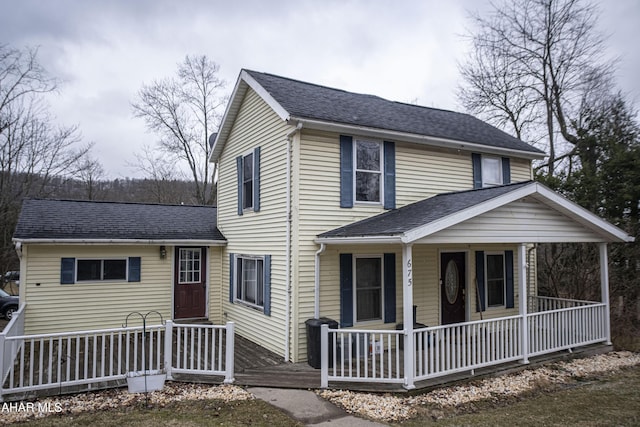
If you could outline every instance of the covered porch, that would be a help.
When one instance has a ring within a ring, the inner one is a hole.
[[[438,378],[511,363],[528,364],[531,358],[595,344],[610,345],[608,264],[607,243],[633,241],[626,233],[538,183],[527,182],[498,187],[440,195],[319,235],[316,242],[323,246],[340,250],[375,246],[379,252],[385,252],[385,267],[387,252],[397,252],[401,269],[398,273],[399,296],[397,329],[390,329],[395,325],[373,328],[365,322],[348,327],[332,329],[323,324],[321,332],[321,385],[326,388],[332,383],[387,383],[400,385],[407,390],[415,388],[416,384]],[[593,242],[600,248],[601,301],[582,301],[538,296],[535,274],[535,243]],[[413,306],[417,304],[430,310],[430,326],[416,322]],[[389,307],[389,294],[385,287],[382,306]],[[422,273],[426,262],[433,271],[431,277]],[[436,254],[428,258],[415,255],[425,252]],[[315,291],[320,295],[318,280]]]

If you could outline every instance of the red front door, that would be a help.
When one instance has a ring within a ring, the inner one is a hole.
[[[454,253],[441,253],[440,281],[441,285],[441,296],[442,324],[460,323],[465,321],[465,297],[466,255],[463,251]]]
[[[206,248],[202,247],[177,247],[175,255],[174,296],[174,318],[178,319],[183,318],[198,318],[205,317],[206,311]]]

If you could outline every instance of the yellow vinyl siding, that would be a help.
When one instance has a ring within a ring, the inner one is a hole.
[[[224,322],[222,314],[222,291],[224,284],[222,277],[223,247],[208,247],[208,269],[209,273],[208,290],[208,305],[207,309],[208,319],[215,324],[223,324]]]
[[[314,270],[315,252],[320,248],[313,241],[318,234],[386,211],[380,205],[376,206],[355,204],[353,208],[340,208],[340,158],[339,135],[334,133],[307,130],[303,128],[294,165],[299,175],[294,187],[294,209],[298,214],[294,219],[297,246],[294,279],[297,284],[297,320],[294,341],[299,351],[298,358],[303,359],[306,353],[304,320],[313,317],[314,303]],[[397,141],[395,146],[396,156],[396,206],[400,207],[445,192],[467,190],[473,187],[471,152],[441,149]],[[321,304],[320,315],[339,319],[339,268],[336,249],[329,246],[321,260]],[[437,286],[415,287],[415,296],[418,307],[418,322],[430,325],[439,324],[439,290]],[[416,278],[432,284],[437,282],[438,258],[436,246],[415,246],[414,247],[414,261],[418,257],[437,260],[416,265]],[[531,180],[530,160],[511,159],[512,182]],[[396,251],[378,247],[369,248],[359,247],[352,253],[391,252]],[[398,322],[401,322],[401,286],[399,286],[398,303]],[[374,323],[366,326],[390,327]],[[340,247],[341,253],[347,251]]]
[[[159,258],[159,246],[67,246],[29,245],[28,250],[27,268],[29,272],[27,282],[23,283],[27,305],[25,332],[29,334],[122,327],[128,313],[135,311],[145,313],[151,310],[156,310],[161,313],[164,319],[171,319],[172,311],[172,258],[168,249],[168,256],[164,259]],[[86,258],[106,258],[141,257],[141,282],[114,281],[94,282],[83,282],[61,285],[60,280],[61,257]],[[159,322],[159,319],[152,319],[152,323]]]
[[[291,130],[253,90],[249,89],[245,96],[219,162],[218,227],[228,241],[228,245],[222,255],[222,274],[221,307],[223,321],[234,321],[237,333],[279,354],[283,354],[285,343],[284,331],[286,296],[285,242],[286,228],[286,134]],[[267,316],[258,310],[239,303],[229,304],[229,253],[249,255],[271,255],[271,316]],[[236,157],[244,155],[256,148],[261,146],[260,177],[260,212],[246,211],[240,217],[237,212],[237,180]]]

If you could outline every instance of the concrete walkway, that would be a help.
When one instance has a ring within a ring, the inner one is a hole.
[[[387,425],[366,420],[349,415],[345,411],[333,404],[321,398],[311,391],[296,389],[284,389],[255,387],[246,389],[258,398],[282,410],[295,419],[307,426],[360,427],[386,426]]]

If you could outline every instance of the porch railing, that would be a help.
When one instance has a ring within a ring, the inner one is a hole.
[[[328,325],[321,325],[321,349],[330,349],[321,353],[321,365],[329,368],[322,370],[321,380],[323,384],[329,381],[348,381],[390,383],[404,383],[404,377],[402,367],[402,358],[400,349],[404,336],[402,331],[376,330],[328,329]]]
[[[519,315],[508,317],[419,329],[414,331],[416,355],[414,377],[416,381],[516,360],[522,357],[520,330],[522,319]]]
[[[529,338],[529,355],[534,356],[604,341],[608,340],[605,326],[606,304],[600,303],[590,303],[561,309],[544,311],[527,315]]]
[[[20,308],[15,312],[14,312],[11,320],[0,334],[0,366],[2,370],[0,378],[3,382],[6,379],[15,358],[16,353],[19,349],[19,346],[6,346],[5,341],[7,337],[12,337],[19,336],[24,334],[24,323],[26,307],[26,304],[22,304]]]
[[[519,360],[526,362],[530,357],[607,341],[606,318],[607,304],[577,300],[563,300],[545,297],[535,300],[541,311],[527,314],[418,329],[413,331],[414,359],[409,359],[414,369],[406,371],[404,354],[405,331],[330,329],[324,324],[321,329],[321,386],[327,388],[330,381],[345,382],[380,382],[403,383],[408,388],[412,388],[414,382]]]
[[[224,376],[224,383],[234,382],[233,346],[234,326],[232,321],[223,326],[205,325],[181,325],[168,321],[163,325],[147,326],[144,333],[142,326],[49,334],[9,336],[4,333],[0,334],[0,355],[4,356],[2,363],[7,366],[6,376],[0,384],[0,400],[5,395],[57,388],[61,389],[76,386],[85,386],[89,388],[122,385],[128,372],[166,370],[168,380],[173,378],[172,373],[200,374],[218,376]]]
[[[529,310],[532,312],[538,312],[561,309],[586,306],[597,304],[597,302],[583,300],[569,299],[558,298],[552,297],[534,296],[529,298]]]

